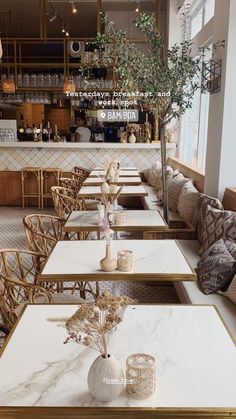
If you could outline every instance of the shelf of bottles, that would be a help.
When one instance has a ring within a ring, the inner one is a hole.
[[[1,86],[7,78],[14,80],[16,84],[18,89],[34,89],[42,89],[53,88],[62,89],[64,84],[65,78],[63,74],[39,73],[40,74],[32,73],[28,73],[18,74],[16,81],[13,74],[1,73]],[[70,75],[69,78],[74,81],[75,87],[77,89],[87,90],[88,89],[111,89],[114,87],[114,83],[112,79],[98,78],[94,78],[84,77],[80,75]]]

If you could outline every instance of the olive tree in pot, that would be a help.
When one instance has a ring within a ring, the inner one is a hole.
[[[164,218],[168,223],[169,219],[168,210],[168,202],[166,168],[166,146],[165,133],[166,127],[173,119],[177,119],[184,114],[186,110],[192,106],[192,101],[194,94],[200,87],[201,62],[204,55],[204,50],[200,49],[197,56],[193,57],[191,49],[193,44],[188,40],[184,40],[181,44],[172,46],[165,54],[164,42],[156,24],[155,16],[151,14],[141,13],[138,18],[134,22],[135,27],[143,33],[146,41],[146,49],[143,53],[137,45],[129,41],[127,33],[122,30],[117,30],[115,23],[103,16],[105,30],[104,33],[99,33],[94,41],[95,46],[100,52],[100,61],[106,65],[113,66],[117,80],[117,85],[122,91],[142,92],[143,96],[140,95],[138,99],[140,107],[153,113],[156,123],[158,120],[159,137],[161,144],[161,151],[163,191]]]

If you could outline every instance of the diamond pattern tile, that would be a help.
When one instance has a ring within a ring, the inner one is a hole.
[[[2,147],[0,154],[0,170],[19,170],[23,167],[28,166],[55,167],[59,167],[66,171],[71,171],[74,166],[79,165],[91,169],[96,166],[104,166],[110,158],[115,155],[120,161],[122,166],[136,166],[139,171],[149,168],[157,160],[161,159],[160,150],[154,149],[116,149],[115,154],[113,149],[69,149],[27,148],[8,148]],[[168,150],[168,155],[173,155],[173,150]]]

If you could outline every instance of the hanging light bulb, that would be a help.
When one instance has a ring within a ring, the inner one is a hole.
[[[61,30],[63,34],[64,32],[65,34],[66,30],[64,26],[63,21],[62,23],[62,27]]]
[[[66,30],[65,34],[68,38],[69,36],[69,32],[67,31]]]
[[[52,23],[57,17],[57,13],[55,10],[53,13],[49,18],[50,22]]]
[[[3,89],[3,93],[12,94],[14,94],[16,90],[16,86],[14,80],[9,78],[5,80],[2,87]]]
[[[1,39],[0,37],[0,61],[3,55],[3,52]]]
[[[71,5],[72,9],[72,13],[74,14],[78,13],[76,12],[78,11],[76,6],[75,5],[74,1],[72,1]]]
[[[63,89],[63,93],[75,93],[76,89],[75,90],[75,85],[73,79],[70,79],[66,78],[64,82]]]
[[[135,12],[138,13],[140,12],[140,3],[139,1],[136,5]]]

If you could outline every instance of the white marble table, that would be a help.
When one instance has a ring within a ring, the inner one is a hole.
[[[120,170],[123,171],[123,170],[127,171],[131,171],[132,169],[132,171],[136,170],[137,172],[137,167],[133,166],[120,166]],[[103,171],[106,169],[103,167],[94,167],[93,170],[98,171]]]
[[[111,337],[109,343],[109,352],[119,360],[124,370],[127,357],[133,353],[143,352],[155,356],[157,368],[157,387],[153,396],[145,400],[139,400],[128,397],[125,389],[115,401],[102,403],[92,398],[88,391],[87,376],[90,365],[98,355],[93,349],[72,343],[63,345],[66,335],[65,329],[57,326],[58,319],[67,318],[76,311],[77,305],[33,305],[27,307],[9,340],[0,358],[0,418],[56,419],[113,418],[126,419],[132,417],[148,419],[153,418],[215,418],[235,417],[236,413],[236,352],[234,343],[213,306],[157,305],[140,305],[127,307],[123,321]]]
[[[125,185],[122,189],[120,195],[120,197],[131,197],[136,196],[138,197],[147,196],[148,194],[146,190],[143,185],[133,186],[129,186]],[[101,187],[99,186],[82,186],[78,193],[78,197],[85,198],[89,198],[91,197],[98,198],[102,196]],[[109,194],[112,195],[116,195],[114,194]]]
[[[121,225],[112,224],[112,229],[115,231],[160,231],[167,230],[168,226],[159,212],[160,211],[140,210],[126,210],[125,213],[125,223]],[[100,231],[101,228],[98,224],[98,216],[97,211],[73,211],[68,218],[63,228],[64,231],[67,232]]]
[[[121,170],[120,172],[120,176],[125,177],[135,177],[139,176],[139,172],[136,170]],[[90,177],[100,177],[102,175],[106,175],[106,171],[104,170],[92,170],[89,176]]]
[[[119,281],[123,280],[134,281],[140,280],[141,281],[150,280],[154,281],[167,280],[171,281],[188,280],[196,280],[196,274],[189,265],[175,240],[116,240],[112,241],[112,252],[115,258],[118,250],[127,249],[133,251],[134,268],[132,272],[121,272],[117,270],[110,272],[105,272],[100,269],[100,260],[104,257],[106,242],[103,240],[83,240],[79,241],[59,241],[52,251],[39,277],[39,281],[46,282],[63,281],[61,282],[89,280],[94,281],[104,281],[108,280]]]
[[[117,181],[111,182],[109,183],[114,184],[115,184],[119,186],[124,185],[141,185],[142,183],[140,176],[134,177],[125,177],[121,176]],[[89,177],[83,182],[83,186],[101,186],[104,181],[100,178],[102,177],[94,178],[96,177]]]

